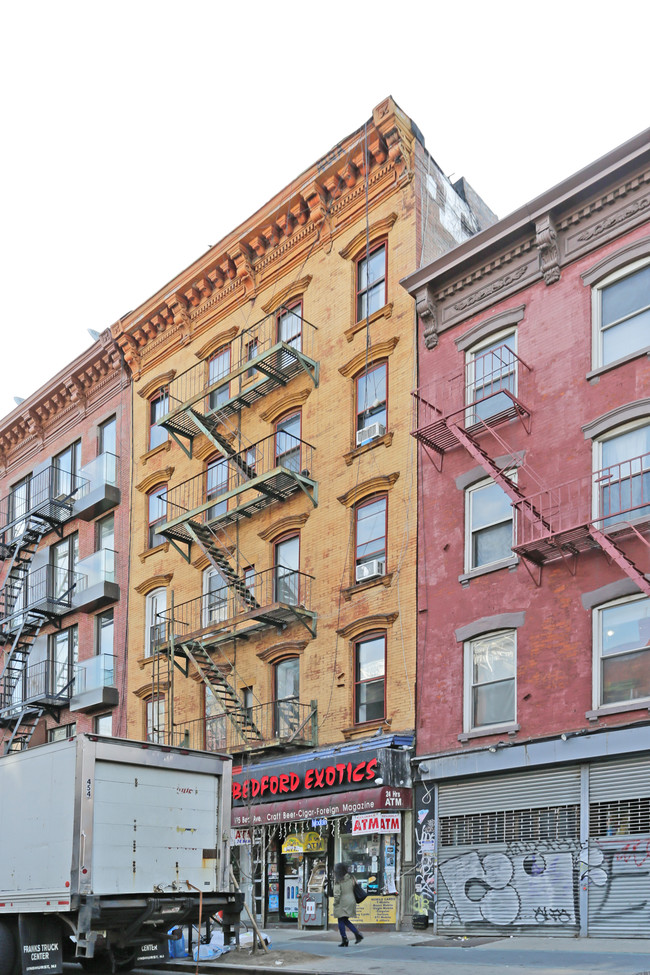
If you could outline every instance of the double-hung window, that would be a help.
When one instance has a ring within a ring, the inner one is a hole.
[[[300,352],[302,348],[302,302],[298,301],[280,309],[276,314],[277,332],[278,341],[282,342]]]
[[[615,271],[597,284],[592,290],[592,314],[594,325],[594,364],[597,369],[641,350],[650,345],[650,262],[647,258]]]
[[[505,391],[517,395],[517,381],[516,332],[510,331],[495,336],[468,351],[466,355],[466,404],[467,408],[466,425],[471,426],[480,421],[495,417],[511,408],[512,401]]]
[[[162,484],[157,487],[148,494],[148,547],[153,548],[167,541],[164,536],[158,533],[158,529],[167,520],[167,507],[166,500],[167,484]]]
[[[368,317],[386,305],[387,295],[386,287],[387,277],[387,247],[385,241],[373,247],[368,255],[364,254],[356,262],[356,320],[359,322]]]
[[[293,535],[277,541],[274,547],[274,594],[276,602],[285,603],[289,605],[298,605],[300,601],[300,575],[299,571],[300,557],[300,539],[298,535]]]
[[[650,597],[633,597],[603,605],[594,610],[594,694],[596,706],[623,705],[627,702],[646,701],[650,698]]]
[[[387,427],[387,364],[384,362],[372,367],[357,377],[355,384],[356,400],[356,441],[358,446],[384,434]]]
[[[355,509],[355,580],[362,583],[365,578],[386,574],[387,510],[387,497],[373,498],[358,505]]]
[[[145,657],[151,656],[158,644],[165,640],[165,618],[161,615],[166,612],[166,589],[162,587],[148,592],[145,605]]]
[[[386,634],[374,634],[358,639],[354,645],[355,692],[354,693],[354,711],[356,724],[383,719],[385,715],[386,642]]]
[[[160,743],[165,743],[165,697],[159,695],[151,698],[146,702],[146,740],[151,742]]]
[[[211,387],[216,383],[225,378],[230,373],[231,365],[230,346],[221,349],[211,356],[208,362],[208,385]],[[215,411],[220,409],[230,396],[230,383],[226,381],[210,392],[208,396],[208,407],[210,411]]]
[[[203,614],[202,624],[204,628],[217,623],[224,622],[228,616],[228,589],[219,573],[212,567],[205,570],[203,574]]]
[[[278,738],[286,737],[298,728],[299,718],[299,686],[300,662],[298,657],[283,660],[276,664],[274,669],[275,689],[275,733]]]
[[[593,499],[594,517],[601,520],[602,527],[608,527],[621,521],[646,517],[650,514],[650,423],[643,423],[620,429],[594,442],[594,476]]]
[[[219,497],[228,492],[229,465],[227,460],[220,458],[210,460],[207,465],[207,473],[206,500],[210,501]],[[210,506],[206,511],[206,519],[211,520],[216,518],[225,513],[227,509],[227,499],[223,499]]]
[[[31,473],[12,486],[9,496],[8,505],[8,522],[11,526],[11,540],[20,536],[23,532],[26,526],[26,522],[24,517],[30,509],[31,495],[31,484],[32,476]]]
[[[466,538],[465,571],[468,572],[512,558],[513,533],[513,510],[510,500],[501,487],[492,480],[488,480],[475,485],[466,491]]]
[[[465,732],[495,725],[510,724],[516,720],[516,630],[504,630],[490,633],[468,641],[465,645]]]
[[[300,437],[301,427],[301,413],[296,413],[279,421],[276,426],[275,446],[276,464],[292,471],[300,471],[301,467],[300,449],[301,443]]]
[[[168,431],[163,427],[158,425],[158,421],[169,413],[169,398],[167,389],[161,389],[150,401],[150,415],[149,448],[150,450],[164,443],[168,440]]]

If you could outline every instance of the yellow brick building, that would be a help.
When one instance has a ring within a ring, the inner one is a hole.
[[[410,395],[416,378],[416,308],[399,279],[490,222],[492,215],[464,181],[452,186],[427,152],[418,129],[389,97],[374,110],[370,119],[160,291],[111,329],[133,375],[133,469],[128,656],[128,735],[230,752],[236,757],[234,826],[242,829],[241,880],[261,917],[296,916],[316,857],[329,867],[333,859],[354,857],[353,816],[340,812],[357,795],[359,810],[399,809],[364,868],[375,921],[396,921],[395,868],[410,861],[409,757],[415,707],[417,478]],[[312,833],[311,858],[304,837]]]

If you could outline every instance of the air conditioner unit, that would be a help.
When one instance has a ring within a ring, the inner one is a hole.
[[[382,559],[376,559],[356,566],[356,582],[362,582],[372,578],[385,576],[385,561]]]
[[[386,431],[385,425],[378,423],[374,423],[358,431],[356,435],[356,445],[360,446],[384,435]]]

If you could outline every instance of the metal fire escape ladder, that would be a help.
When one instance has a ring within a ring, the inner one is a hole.
[[[588,527],[589,533],[594,540],[612,560],[617,565],[618,565],[646,596],[650,596],[650,582],[645,576],[637,567],[622,551],[613,541],[592,523]]]
[[[211,693],[246,744],[251,744],[261,739],[261,733],[250,717],[244,703],[201,643],[197,641],[190,641],[181,644],[182,650],[192,664]]]

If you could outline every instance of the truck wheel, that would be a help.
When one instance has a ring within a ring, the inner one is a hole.
[[[14,929],[12,926],[5,922],[0,921],[0,972],[10,975],[19,975],[19,953],[17,949],[17,941]]]

